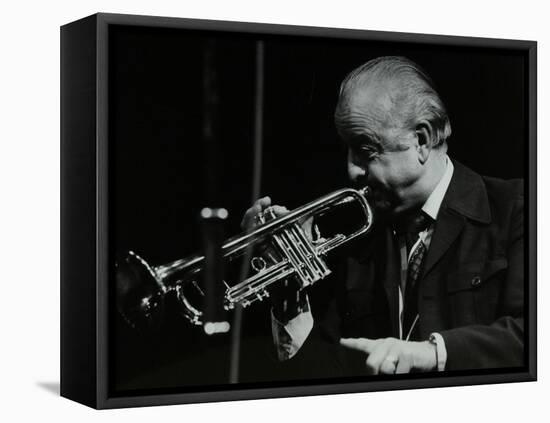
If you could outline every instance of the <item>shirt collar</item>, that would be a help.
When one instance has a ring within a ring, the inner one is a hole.
[[[445,172],[440,180],[422,207],[422,211],[432,218],[432,219],[436,220],[444,197],[449,185],[454,171],[454,167],[452,162],[447,155],[445,156],[446,166]]]

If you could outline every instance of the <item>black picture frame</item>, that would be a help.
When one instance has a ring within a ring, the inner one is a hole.
[[[536,185],[537,46],[535,41],[526,41],[307,27],[99,13],[61,27],[61,395],[94,408],[110,408],[328,394],[530,381],[537,378],[536,265]],[[526,116],[524,136],[525,147],[523,175],[526,181],[526,228],[528,232],[526,275],[526,319],[525,344],[527,364],[524,368],[498,371],[476,371],[442,376],[424,375],[395,379],[385,378],[369,381],[314,381],[310,383],[243,385],[191,389],[157,393],[143,392],[132,395],[113,395],[109,383],[110,338],[109,333],[109,284],[113,259],[110,233],[113,225],[109,193],[111,179],[116,177],[109,165],[109,94],[111,87],[109,77],[109,38],[114,25],[148,29],[157,28],[245,34],[252,37],[294,36],[360,42],[410,43],[446,48],[478,48],[512,50],[524,57],[526,96],[524,105]]]

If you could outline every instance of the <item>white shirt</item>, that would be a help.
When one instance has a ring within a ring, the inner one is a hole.
[[[305,312],[302,312],[285,324],[280,322],[272,315],[272,332],[279,360],[285,360],[291,358],[296,354],[307,338],[313,327],[313,319],[308,302]],[[445,172],[440,180],[422,207],[422,211],[432,218],[435,221],[437,219],[442,202],[451,180],[454,171],[454,167],[450,159],[446,155],[446,167]],[[444,370],[447,356],[446,350],[443,338],[437,333],[433,333],[436,343],[438,359],[438,371]],[[424,231],[419,234],[419,242],[423,242],[427,249],[429,249],[434,228],[433,223]],[[403,338],[402,327],[403,305],[403,299],[400,287],[399,289],[399,305],[400,337]],[[406,247],[402,241],[400,245],[401,252],[406,251]],[[406,277],[406,272],[401,272],[402,277]],[[415,247],[410,249],[412,253]]]

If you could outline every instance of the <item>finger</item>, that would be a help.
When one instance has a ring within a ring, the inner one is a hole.
[[[262,211],[261,206],[258,204],[254,204],[253,206],[248,209],[245,213],[241,222],[241,228],[244,230],[248,230],[256,226],[256,221],[255,217]]]
[[[271,198],[267,196],[262,198],[261,198],[254,203],[252,207],[249,208],[245,213],[241,222],[241,229],[248,230],[253,228],[259,224],[257,220],[257,216],[267,207],[271,204]]]
[[[390,364],[397,362],[396,357],[388,357],[388,353],[393,346],[393,340],[389,339],[385,339],[383,342],[379,343],[366,360],[366,364],[368,372],[375,375],[379,373],[381,366],[389,360]],[[394,367],[393,365],[390,372],[393,373]]]
[[[254,219],[255,226],[266,221],[270,221],[285,215],[290,211],[285,207],[277,205],[273,205],[262,209],[261,211],[265,217],[260,221],[258,218],[259,212],[255,214]]]
[[[401,359],[402,354],[401,353],[403,343],[395,339],[394,339],[388,351],[384,360],[381,365],[379,370],[381,374],[395,374],[397,369],[398,364]]]
[[[273,212],[275,216],[279,217],[289,213],[289,211],[286,207],[277,205],[274,205],[269,208],[273,211]]]
[[[260,211],[271,205],[271,199],[268,195],[257,200],[254,204],[254,205],[258,205],[261,207]]]
[[[366,338],[340,338],[340,345],[350,349],[363,352],[367,354],[370,354],[377,344],[379,340],[373,340]]]
[[[311,241],[313,240],[313,229],[312,231],[313,223],[313,217],[308,217],[310,218],[304,218],[298,221],[301,225],[303,231],[307,238]]]
[[[379,373],[382,374],[392,374],[396,373],[396,367],[398,364],[398,360],[395,356],[391,356],[389,353],[384,359],[381,364],[379,369]]]
[[[400,357],[395,370],[395,374],[401,374],[410,373],[410,372],[412,365],[409,356],[405,355]]]

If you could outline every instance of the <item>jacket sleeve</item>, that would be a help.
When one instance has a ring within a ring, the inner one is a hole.
[[[365,373],[364,359],[363,354],[341,347],[339,343],[340,335],[340,318],[336,301],[330,303],[331,310],[327,310],[327,315],[322,319],[315,320],[313,326],[306,340],[292,357],[278,362],[279,375],[287,379],[298,379],[329,378],[360,375]]]
[[[362,355],[341,347],[339,343],[341,336],[345,299],[345,264],[340,263],[335,267],[333,262],[334,274],[326,280],[321,281],[310,293],[311,311],[313,315],[313,325],[307,337],[298,350],[293,352],[290,358],[280,360],[281,354],[276,363],[278,375],[287,379],[331,378],[361,374],[364,370],[364,359]],[[277,350],[277,343],[275,342],[275,350]],[[360,365],[356,366],[359,360]]]

